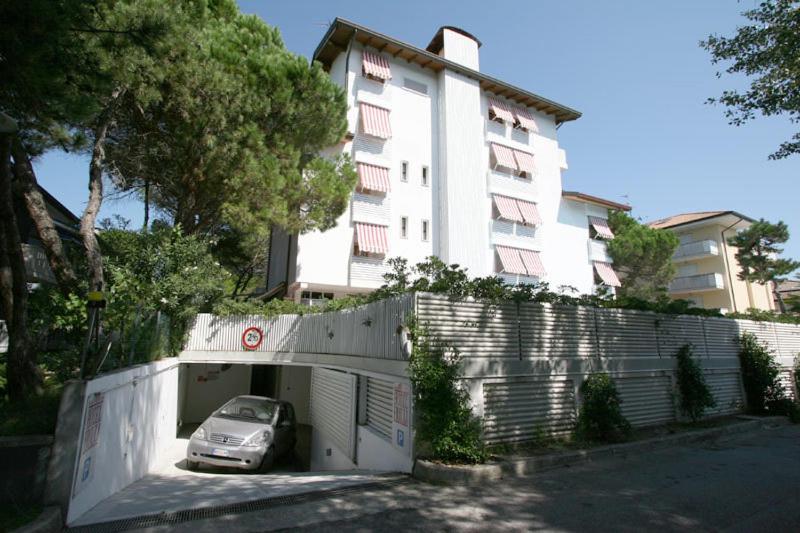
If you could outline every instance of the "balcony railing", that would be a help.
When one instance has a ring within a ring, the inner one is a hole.
[[[375,257],[352,256],[350,266],[350,282],[352,286],[359,287],[380,287],[384,282],[383,274],[388,272],[388,268],[383,258]]]
[[[669,285],[669,289],[671,293],[681,293],[702,291],[720,289],[724,289],[724,279],[721,273],[709,273],[675,278]]]
[[[352,198],[352,217],[353,221],[373,223],[387,226],[390,219],[390,203],[388,198],[384,195],[374,195],[355,192]]]
[[[719,255],[719,250],[716,241],[708,239],[708,240],[695,241],[680,245],[675,252],[673,256],[673,261],[678,261],[709,256],[715,256]]]
[[[593,261],[612,262],[607,250],[607,244],[606,242],[593,239],[589,239],[588,242],[589,259]]]
[[[534,201],[538,200],[538,190],[536,178],[524,178],[514,175],[509,172],[503,172],[498,170],[488,169],[487,176],[488,188],[491,193],[501,194],[515,197],[530,201]]]

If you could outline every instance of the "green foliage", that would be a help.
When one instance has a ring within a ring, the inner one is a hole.
[[[711,35],[700,45],[711,53],[713,64],[724,62],[728,64],[725,70],[728,74],[744,74],[750,83],[745,91],[731,90],[724,91],[720,97],[708,99],[710,103],[721,103],[727,107],[726,115],[732,125],[739,126],[754,118],[757,113],[766,116],[787,114],[792,122],[800,121],[800,64],[797,60],[800,43],[800,12],[796,0],[765,0],[742,14],[753,24],[738,26],[734,37]],[[771,155],[770,159],[781,159],[800,152],[800,131],[788,141],[782,143],[777,151]]]
[[[124,352],[130,352],[132,343],[146,342],[151,348],[145,351],[162,356],[176,354],[180,348],[187,326],[198,312],[207,312],[222,298],[224,284],[229,275],[214,259],[209,250],[209,243],[202,238],[184,234],[180,227],[155,226],[152,232],[127,231],[114,229],[101,233],[101,240],[105,254],[105,268],[109,287],[107,296],[108,304],[104,314],[106,328],[122,334],[118,347]],[[170,332],[168,340],[158,339],[167,328]],[[165,327],[162,322],[167,317],[170,327]]]
[[[418,420],[417,435],[422,441],[429,444],[433,459],[449,463],[483,463],[487,455],[481,439],[481,423],[472,413],[469,395],[461,382],[461,360],[456,350],[441,343],[430,335],[427,329],[412,322],[410,326],[413,348],[409,363],[409,373],[414,392],[414,408]]]
[[[760,343],[752,333],[745,333],[739,337],[740,349],[739,355],[742,372],[742,378],[747,400],[749,411],[755,414],[789,415],[793,421],[798,421],[798,408],[796,404],[787,398],[785,389],[779,378],[781,369],[768,349]]]
[[[576,428],[576,437],[582,441],[618,442],[625,440],[629,437],[631,429],[629,422],[622,415],[618,393],[613,380],[607,373],[593,373],[588,376],[581,386],[580,390],[583,400]]]
[[[54,434],[60,400],[61,387],[49,381],[45,383],[44,393],[39,396],[34,395],[18,403],[10,403],[0,396],[0,436],[31,435],[50,435]]]
[[[793,324],[800,324],[800,315],[787,313],[780,313],[773,311],[767,311],[750,307],[746,312],[729,313],[723,316],[727,318],[742,319],[769,322],[775,322]]]
[[[687,344],[682,346],[676,354],[677,364],[677,382],[679,390],[680,406],[681,412],[695,422],[701,418],[707,408],[713,408],[716,404],[713,396],[706,383],[704,375],[700,367],[693,358],[691,345]]]
[[[648,301],[655,301],[666,296],[667,287],[676,272],[671,258],[679,244],[679,238],[671,231],[652,228],[640,223],[623,211],[609,211],[609,224],[616,237],[608,242],[608,253],[613,259],[615,270],[620,274],[622,286],[618,290],[619,296]]]
[[[762,284],[779,281],[781,277],[789,274],[800,266],[800,262],[778,257],[784,251],[779,245],[788,241],[789,233],[787,225],[781,221],[775,224],[760,219],[735,235],[727,239],[729,245],[736,248],[736,259],[740,266],[739,279]]]

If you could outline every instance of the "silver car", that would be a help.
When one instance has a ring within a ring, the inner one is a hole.
[[[296,425],[294,409],[290,403],[259,396],[238,396],[229,401],[207,418],[192,435],[187,448],[187,465],[190,470],[197,469],[200,463],[251,470],[268,471],[277,457],[293,452],[296,442]]]

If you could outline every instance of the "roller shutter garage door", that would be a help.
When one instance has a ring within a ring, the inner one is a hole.
[[[621,410],[624,417],[629,421],[632,426],[637,427],[665,424],[675,420],[675,413],[670,378],[666,376],[644,376],[642,377],[626,377],[615,379],[616,385],[621,403]]]
[[[740,374],[737,372],[726,372],[724,373],[706,373],[705,376],[706,383],[716,403],[715,407],[705,411],[705,416],[716,416],[736,413],[741,411],[744,404],[743,393]]]
[[[393,406],[393,384],[387,381],[374,378],[368,377],[366,381],[367,386],[366,397],[366,426],[387,440],[391,440],[392,428]]]
[[[322,368],[313,368],[311,384],[311,402],[310,411],[313,430],[323,433],[336,444],[340,451],[350,458],[355,460],[356,390],[356,375]]]

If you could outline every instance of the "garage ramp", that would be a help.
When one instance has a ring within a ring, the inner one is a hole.
[[[300,501],[367,485],[392,482],[405,479],[404,475],[361,471],[321,472],[298,472],[290,461],[277,463],[273,473],[265,474],[239,473],[231,469],[204,468],[196,472],[187,470],[184,462],[186,439],[176,439],[171,445],[170,460],[146,476],[106,499],[74,521],[69,530],[87,529],[93,531],[103,530],[120,531],[130,528],[189,520],[196,518],[257,509],[272,505],[292,503],[296,499]]]

